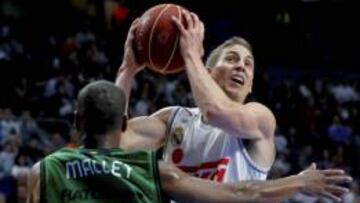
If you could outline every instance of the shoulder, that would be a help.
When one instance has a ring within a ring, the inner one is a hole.
[[[152,117],[156,117],[164,121],[165,122],[167,122],[170,118],[173,113],[179,108],[182,108],[179,106],[169,106],[171,107],[166,107],[159,110],[152,114],[151,115]]]
[[[253,112],[256,117],[256,118],[258,121],[258,125],[260,129],[265,135],[274,137],[274,133],[276,126],[276,119],[273,113],[268,107],[263,104],[256,102],[248,102],[250,103],[246,103],[245,105],[248,110]]]
[[[166,124],[171,124],[174,118],[179,115],[179,112],[183,112],[182,114],[188,115],[189,116],[197,114],[200,112],[198,108],[192,108],[180,106],[172,106],[168,107],[161,109],[158,111],[152,114],[151,117],[155,117],[160,120]]]
[[[42,163],[46,162],[47,163],[52,163],[57,162],[64,157],[70,157],[75,156],[78,154],[74,152],[78,150],[77,148],[71,148],[63,147],[65,148],[61,148],[49,154],[41,160]],[[40,167],[40,161],[35,164],[34,163],[34,167]],[[38,164],[39,166],[35,165]]]
[[[164,125],[165,124],[166,125],[169,121],[171,119],[172,115],[176,110],[179,107],[173,106],[169,107],[167,107],[163,108],[148,116],[142,116],[131,118],[128,123],[128,127],[131,129],[136,129],[140,127],[138,126],[143,126],[149,124],[160,123]]]

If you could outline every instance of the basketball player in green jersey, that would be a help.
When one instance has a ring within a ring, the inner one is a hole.
[[[332,192],[343,193],[348,190],[334,184],[352,180],[341,170],[317,170],[310,168],[297,175],[281,179],[269,181],[248,181],[222,184],[192,177],[182,172],[173,165],[156,160],[155,153],[151,151],[129,151],[137,146],[121,144],[127,139],[131,139],[125,132],[126,127],[125,106],[126,99],[123,91],[110,82],[98,81],[85,86],[79,93],[75,119],[76,127],[85,135],[83,148],[73,149],[62,149],[46,157],[34,166],[29,177],[29,194],[28,203],[46,202],[57,203],[71,202],[102,203],[108,202],[145,203],[153,203],[164,202],[163,196],[167,196],[172,199],[178,201],[211,203],[212,202],[272,202],[286,199],[297,192],[306,192],[312,194],[320,194],[324,192]]]

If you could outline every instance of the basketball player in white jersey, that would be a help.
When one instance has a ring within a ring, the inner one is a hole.
[[[244,39],[238,38],[230,39],[213,51],[208,60],[208,64],[212,69],[206,69],[201,59],[203,51],[202,43],[203,43],[204,28],[202,23],[195,14],[184,13],[188,27],[184,28],[178,21],[174,20],[181,32],[180,44],[194,98],[198,108],[170,107],[162,109],[152,115],[133,118],[128,123],[129,127],[122,140],[122,147],[131,146],[133,150],[140,149],[156,149],[164,147],[166,160],[174,163],[180,168],[190,174],[207,179],[230,183],[247,180],[264,180],[275,156],[275,151],[273,139],[275,128],[275,119],[271,111],[263,105],[258,103],[244,103],[246,96],[251,92],[254,70],[254,59],[250,46]],[[122,88],[129,100],[131,88],[135,75],[144,68],[144,64],[140,64],[135,58],[132,46],[133,36],[137,23],[136,19],[130,29],[125,46],[123,61],[119,69],[115,84]],[[309,193],[311,194],[320,195],[339,200],[340,188],[328,187],[324,185]],[[295,182],[286,180],[283,184],[285,193],[286,188],[294,186]],[[311,167],[316,170],[316,165]]]
[[[157,148],[165,145],[165,159],[174,163],[183,170],[196,176],[223,182],[232,182],[240,180],[265,179],[275,157],[274,134],[276,123],[272,112],[262,104],[253,102],[244,104],[247,95],[251,92],[254,73],[254,58],[252,54],[250,44],[242,38],[233,38],[221,45],[210,54],[207,65],[212,68],[208,70],[202,62],[204,27],[202,23],[195,14],[184,13],[188,25],[186,29],[176,21],[174,21],[181,32],[180,45],[195,102],[199,108],[190,109],[181,107],[171,107],[163,109],[148,117],[133,118],[129,123],[136,132],[147,132],[147,136],[135,138],[141,140],[141,148]],[[129,97],[133,77],[137,71],[129,68],[139,64],[135,60],[126,62],[121,68],[117,82],[120,87],[124,88]],[[137,65],[138,70],[142,69]]]

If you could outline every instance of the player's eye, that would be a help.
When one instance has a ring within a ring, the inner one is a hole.
[[[250,60],[246,60],[245,62],[245,66],[248,67],[252,68],[253,64]]]
[[[237,57],[233,55],[229,55],[225,57],[225,61],[232,63],[237,61]]]

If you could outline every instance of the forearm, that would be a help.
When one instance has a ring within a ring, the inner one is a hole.
[[[244,203],[248,202],[248,197],[239,195],[234,191],[230,185],[214,182],[216,181],[209,181],[201,180],[193,178],[187,178],[184,180],[182,180],[180,184],[182,189],[178,192],[177,196],[174,197],[176,201],[182,202],[205,203],[215,203],[219,202],[226,203]]]
[[[283,201],[293,196],[297,193],[303,191],[304,184],[302,180],[297,176],[290,176],[288,177],[274,180],[262,181],[250,181],[242,182],[238,183],[237,188],[237,193],[246,197],[250,198],[249,200],[256,202],[272,202]]]
[[[275,180],[263,181],[243,181],[236,183],[219,183],[212,181],[204,180],[192,177],[186,174],[171,164],[160,162],[159,163],[161,182],[164,191],[174,200],[181,202],[202,202],[206,203],[215,202],[229,203],[234,202],[276,202],[285,200],[297,193],[302,191],[304,187],[304,183],[300,176],[292,176],[285,178]]]
[[[211,111],[213,110],[232,102],[211,76],[206,69],[203,64],[200,57],[193,57],[189,54],[185,59],[186,70],[195,102],[205,116]]]
[[[123,65],[119,68],[117,75],[115,83],[117,87],[122,88],[125,93],[126,97],[127,104],[126,107],[127,107],[129,102],[130,96],[131,91],[132,87],[135,77],[136,73],[135,71]]]
[[[180,202],[207,203],[215,203],[220,202],[224,203],[243,202],[248,202],[244,200],[244,201],[236,195],[236,191],[232,184],[223,184],[212,181],[192,177],[182,171],[172,164],[166,163],[160,160],[159,164],[160,174],[160,178],[163,191],[173,200]]]
[[[180,202],[213,203],[218,202],[227,203],[231,203],[235,202],[239,203],[254,202],[252,203],[275,202],[281,202],[293,196],[302,189],[302,185],[300,181],[298,181],[296,177],[291,177],[273,181],[244,181],[234,184],[229,183],[225,184],[209,181],[199,180],[195,178],[190,178],[183,178],[177,182],[175,188],[176,192],[172,192],[169,194],[171,198]]]

